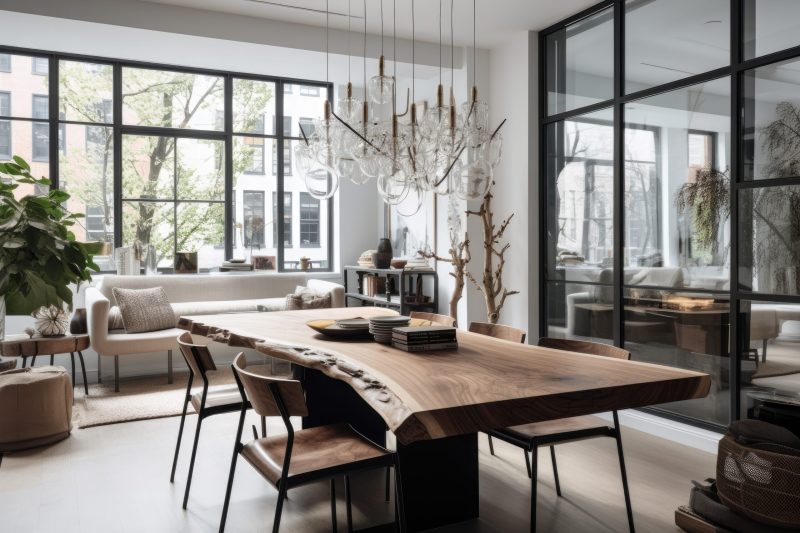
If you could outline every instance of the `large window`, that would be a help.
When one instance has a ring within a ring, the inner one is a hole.
[[[283,244],[285,248],[292,248],[292,193],[284,193],[284,200],[283,204],[284,208],[283,225]],[[273,220],[278,220],[278,210],[277,193],[273,193],[272,198],[272,206]],[[273,242],[278,243],[278,229],[277,225],[274,225],[273,234]]]
[[[176,251],[198,251],[201,270],[218,268],[227,257],[247,257],[253,245],[276,257],[278,269],[293,268],[298,259],[283,250],[292,250],[292,196],[297,197],[304,184],[284,179],[295,172],[291,149],[299,138],[297,116],[312,120],[322,116],[330,86],[312,81],[296,86],[276,78],[56,54],[26,53],[0,49],[0,160],[18,155],[32,162],[32,173],[50,177],[53,185],[71,193],[70,209],[87,215],[73,228],[78,239],[103,241],[115,246],[154,246],[162,269],[171,270]],[[313,257],[315,267],[330,269],[329,201],[320,205],[320,244]],[[276,205],[274,217],[265,202],[284,189],[287,200]],[[276,110],[283,108],[288,116],[283,129],[276,131]],[[111,256],[97,259],[103,270],[115,269]],[[17,195],[41,193],[26,185],[16,190]],[[271,243],[267,236],[274,230],[287,237]],[[259,210],[261,230],[257,228],[255,212]],[[277,165],[278,154],[283,154],[283,165]]]
[[[794,21],[799,8],[784,0],[614,0],[603,3],[542,32],[540,43],[545,61],[540,70],[546,89],[541,96],[541,130],[543,222],[541,240],[546,263],[542,278],[541,331],[549,336],[596,340],[627,348],[636,360],[702,371],[712,376],[711,390],[707,398],[658,406],[652,409],[701,425],[723,429],[732,419],[778,413],[800,393],[800,366],[795,359],[800,350],[800,124],[800,82],[795,74],[800,66],[800,45]]]

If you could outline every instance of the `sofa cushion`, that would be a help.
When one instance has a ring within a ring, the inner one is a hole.
[[[171,304],[176,319],[185,316],[229,313],[267,311],[277,311],[286,310],[286,305],[285,298],[271,298],[240,300],[218,301],[180,302]]]
[[[295,292],[286,296],[286,310],[293,310],[314,309],[331,308],[331,301],[332,297],[330,293],[320,294],[315,289],[301,286],[296,286]]]
[[[127,333],[140,333],[163,330],[175,327],[175,318],[171,307],[164,290],[160,287],[145,289],[126,289],[115,287],[113,291],[114,296],[118,303],[124,327]]]

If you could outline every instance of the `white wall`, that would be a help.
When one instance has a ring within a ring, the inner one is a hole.
[[[529,192],[536,189],[536,184],[531,180],[530,151],[536,147],[530,137],[536,133],[536,125],[530,123],[529,108],[530,70],[536,70],[536,65],[531,62],[529,47],[529,32],[520,32],[509,36],[505,42],[489,51],[489,93],[490,123],[494,126],[507,119],[502,131],[503,139],[503,155],[494,173],[495,181],[493,207],[495,224],[499,227],[503,220],[513,213],[513,218],[502,241],[509,243],[503,278],[506,289],[521,291],[518,295],[510,296],[501,312],[500,322],[533,332],[530,322],[529,304],[535,284],[530,284],[529,273],[530,269],[529,248],[535,246],[536,233],[530,231],[529,220],[535,216],[536,210],[530,211]],[[480,281],[482,268],[482,225],[476,217],[471,217],[470,234],[475,261],[472,266],[473,275]],[[485,305],[482,296],[471,286],[468,303],[470,320],[486,321]]]

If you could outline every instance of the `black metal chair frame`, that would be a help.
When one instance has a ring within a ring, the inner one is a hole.
[[[201,369],[201,378],[203,382],[203,386],[199,412],[197,412],[197,422],[184,496],[181,508],[186,509],[190,490],[202,423],[204,419],[215,415],[240,411],[245,411],[251,408],[249,402],[238,402],[207,408],[206,403],[209,385],[206,370]],[[191,401],[194,376],[191,365],[186,361],[190,369],[179,429],[170,478],[170,483],[174,481],[188,406]],[[262,416],[262,434],[266,436],[266,420]],[[199,357],[195,346],[189,346],[197,361]],[[186,357],[181,350],[182,356]]]
[[[386,451],[388,455],[359,462],[356,466],[349,464],[289,477],[289,471],[294,440],[294,431],[287,408],[277,383],[269,383],[269,388],[287,431],[287,441],[281,477],[277,484],[278,497],[273,525],[273,533],[279,532],[283,504],[289,489],[323,479],[330,479],[330,489],[332,520],[332,529],[334,533],[338,532],[337,523],[335,483],[335,477],[344,475],[346,504],[347,528],[348,533],[352,532],[352,510],[349,474],[354,472],[395,466],[396,520],[400,532],[405,533],[404,508],[398,454],[374,444]],[[242,406],[235,442],[219,530],[219,533],[224,533],[237,460],[244,447],[242,436],[247,409]],[[247,398],[243,384],[234,367],[234,376],[243,400]]]
[[[527,439],[522,438],[504,430],[495,430],[490,432],[490,438],[494,437],[523,449],[529,478],[532,480],[531,515],[531,533],[536,530],[537,481],[538,461],[537,448],[544,446],[549,446],[557,495],[561,498],[561,492],[554,446],[573,441],[602,437],[609,437],[614,438],[616,442],[620,467],[629,528],[631,533],[635,532],[631,504],[617,411],[613,410],[613,427],[601,426],[560,433]],[[494,456],[493,446],[490,450]]]

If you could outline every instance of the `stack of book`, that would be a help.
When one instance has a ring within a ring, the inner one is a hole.
[[[220,268],[220,272],[231,271],[250,271],[254,269],[251,263],[244,262],[243,260],[230,259],[223,262]]]
[[[424,327],[397,327],[393,329],[392,336],[392,345],[397,348],[410,352],[453,349],[458,347],[456,335],[456,328],[444,326],[428,326]]]

